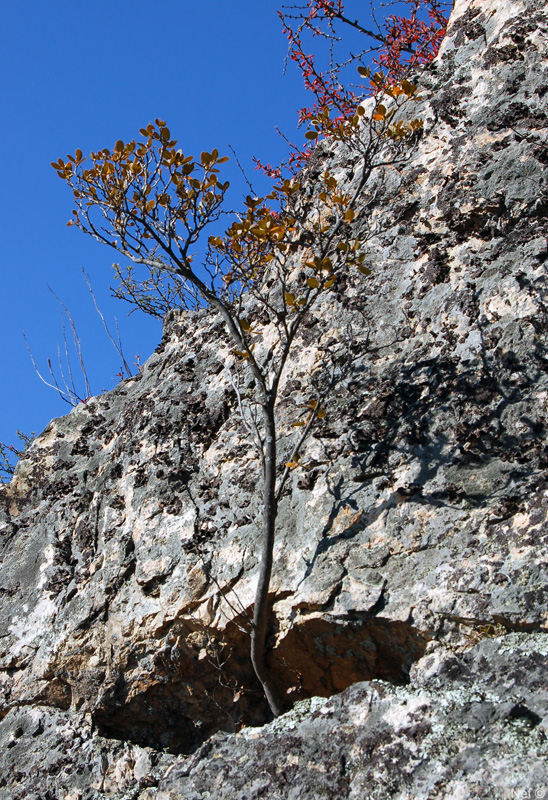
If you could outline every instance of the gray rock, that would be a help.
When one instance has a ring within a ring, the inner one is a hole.
[[[12,709],[0,723],[0,800],[93,800],[112,797],[136,797],[140,791],[157,785],[176,757],[125,742],[98,737],[93,731],[90,719],[78,714],[71,714],[49,707],[36,705],[28,708]]]
[[[280,691],[295,710],[269,726],[267,709],[250,667],[246,616],[252,607],[258,564],[257,456],[239,416],[231,375],[237,369],[221,323],[202,312],[168,314],[162,342],[140,375],[52,422],[18,465],[13,482],[0,488],[0,725],[5,744],[0,797],[138,798],[319,798],[518,797],[517,789],[546,790],[544,677],[547,626],[548,318],[546,305],[548,117],[548,21],[545,4],[535,0],[458,0],[440,57],[416,76],[421,95],[412,112],[426,123],[402,161],[373,171],[350,235],[359,237],[373,274],[367,281],[351,273],[304,328],[286,377],[280,415],[287,451],[296,406],[308,397],[310,374],[327,348],[335,360],[351,348],[351,368],[339,385],[281,501],[273,583],[273,621],[268,659]],[[320,148],[302,176],[312,195],[326,166],[351,190],[360,179],[352,154],[341,143]]]
[[[434,797],[498,797],[541,796],[548,791],[548,746],[545,727],[548,722],[547,677],[548,634],[511,634],[497,639],[484,640],[471,651],[458,654],[440,648],[414,665],[411,685],[397,688],[379,680],[356,684],[333,698],[298,703],[293,711],[261,729],[248,728],[236,735],[217,734],[191,757],[174,764],[156,790],[145,792],[142,800],[204,800],[252,800],[268,795],[269,800],[316,800],[322,798],[425,800]]]

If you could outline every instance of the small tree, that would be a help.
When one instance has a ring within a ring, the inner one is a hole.
[[[344,193],[331,173],[323,173],[319,192],[310,206],[296,180],[286,179],[275,185],[267,198],[247,196],[244,209],[222,235],[209,235],[203,269],[195,268],[190,250],[209,225],[219,220],[228,183],[219,180],[219,167],[227,160],[216,151],[202,153],[198,160],[182,154],[164,121],[158,120],[141,131],[142,141],[118,142],[112,150],[105,149],[91,154],[89,165],[81,151],[53,164],[58,173],[71,187],[76,203],[71,223],[149,270],[155,284],[170,280],[187,305],[202,306],[222,317],[234,352],[255,379],[255,394],[252,400],[260,411],[252,426],[260,456],[263,502],[260,571],[254,607],[251,646],[252,664],[275,716],[284,711],[265,665],[265,642],[269,618],[268,597],[272,567],[278,503],[291,469],[297,465],[300,451],[316,420],[325,415],[321,396],[310,397],[305,420],[296,421],[295,441],[289,458],[280,466],[278,455],[279,421],[277,411],[281,380],[298,333],[320,297],[334,288],[341,273],[355,268],[368,275],[359,241],[351,235],[357,201],[372,170],[386,163],[394,163],[402,149],[402,141],[419,123],[392,122],[394,110],[415,96],[415,87],[405,82],[391,92],[392,110],[379,101],[368,119],[360,106],[352,119],[334,125],[326,114],[315,119],[316,130],[330,129],[331,135],[362,152],[361,177],[352,195]],[[137,284],[130,269],[125,273],[118,267],[125,296],[145,311],[150,307],[150,283]],[[271,346],[259,356],[256,347],[266,326],[275,333]],[[388,156],[382,149],[391,140]]]
[[[404,78],[395,82],[359,63],[359,72],[375,96],[365,111],[354,94],[341,108],[339,95],[321,90],[321,82],[309,85],[318,100],[305,117],[309,127],[306,137],[311,144],[324,137],[337,141],[358,157],[357,179],[350,193],[327,171],[323,172],[312,200],[296,178],[282,179],[280,171],[271,171],[279,179],[266,198],[246,196],[243,212],[234,215],[227,229],[211,233],[211,226],[221,221],[228,182],[220,181],[220,167],[227,159],[216,150],[202,153],[199,159],[184,155],[163,119],[140,130],[141,141],[117,141],[114,148],[91,153],[88,161],[80,151],[51,164],[72,189],[75,202],[72,224],[124,255],[132,263],[126,267],[115,266],[119,283],[116,294],[146,312],[161,316],[174,302],[181,307],[201,307],[221,316],[235,356],[254,380],[254,395],[247,400],[258,413],[248,414],[246,426],[257,444],[261,464],[262,508],[262,545],[251,632],[251,661],[274,716],[284,711],[266,666],[265,645],[269,619],[268,596],[272,571],[278,504],[291,470],[297,466],[300,452],[317,419],[325,416],[324,403],[329,387],[311,393],[304,418],[294,421],[295,437],[289,454],[280,461],[278,446],[281,424],[278,405],[283,375],[301,328],[322,296],[336,288],[339,277],[353,269],[369,276],[359,238],[352,234],[361,194],[373,170],[403,160],[408,138],[423,125],[419,119],[403,120],[400,109],[417,98],[415,86]],[[307,6],[293,6],[302,24],[312,25],[320,17],[331,26],[336,19],[346,24],[341,1],[311,0]],[[208,233],[202,265],[194,265],[193,248]],[[146,269],[145,280],[136,279],[133,264]],[[267,329],[269,345],[262,338]]]

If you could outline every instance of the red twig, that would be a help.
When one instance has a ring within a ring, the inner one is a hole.
[[[432,60],[437,54],[446,31],[447,19],[444,13],[445,4],[440,0],[405,0],[409,6],[409,15],[389,15],[377,31],[370,30],[346,15],[343,0],[308,0],[306,4],[285,6],[278,12],[289,44],[288,59],[296,64],[302,75],[305,87],[313,96],[313,104],[298,111],[299,126],[309,123],[327,108],[335,123],[352,117],[363,98],[374,94],[384,87],[393,85],[405,78],[413,69]],[[294,174],[307,162],[313,150],[313,145],[299,146],[289,142],[290,152],[287,161],[276,167],[255,159],[256,166],[270,177],[278,179],[285,169]],[[359,83],[353,88],[345,84],[342,70],[355,62],[356,66],[363,65],[365,57],[372,53],[373,64],[382,69],[382,82]],[[346,26],[363,35],[367,46],[357,54],[347,53],[343,60],[335,60],[334,47],[341,42],[337,26]],[[316,56],[306,50],[302,40],[306,35],[326,39],[330,46],[329,64],[322,70],[318,65]]]

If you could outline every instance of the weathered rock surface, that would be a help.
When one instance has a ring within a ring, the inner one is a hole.
[[[4,776],[10,776],[9,789],[0,788],[0,800],[135,798],[139,800],[218,800],[314,800],[337,797],[354,800],[396,798],[497,798],[544,797],[548,788],[548,676],[547,672],[548,634],[519,634],[485,639],[470,650],[458,653],[439,647],[412,667],[410,685],[397,687],[379,680],[357,683],[334,697],[300,701],[291,712],[261,728],[245,728],[236,734],[216,733],[191,756],[175,756],[101,737],[92,731],[89,719],[43,706],[9,713],[0,724],[0,767]]]
[[[240,728],[269,720],[249,665],[246,613],[252,606],[258,563],[257,457],[239,417],[231,376],[234,360],[219,323],[199,314],[174,313],[166,320],[164,340],[139,377],[53,421],[18,467],[12,484],[0,488],[0,718],[0,798],[84,800],[98,798],[345,798],[518,797],[517,789],[548,790],[546,747],[548,384],[546,261],[548,254],[548,13],[539,0],[458,0],[442,54],[417,77],[422,97],[412,110],[426,125],[403,163],[379,168],[371,175],[351,234],[362,240],[374,276],[364,283],[350,276],[304,331],[284,387],[282,414],[289,435],[297,404],[308,398],[310,372],[318,369],[326,347],[335,361],[351,348],[352,367],[341,381],[281,504],[275,562],[270,663],[287,702],[318,696],[325,697],[263,728]],[[306,169],[310,193],[326,166],[350,188],[360,180],[351,154],[341,144],[322,150]]]
[[[379,681],[359,683],[328,700],[314,698],[263,729],[248,728],[236,735],[217,734],[193,756],[174,765],[155,791],[145,792],[141,798],[163,800],[214,798],[221,800],[254,800],[263,796],[273,800],[313,800],[336,797],[360,800],[364,798],[517,797],[521,788],[547,793],[548,705],[546,663],[548,636],[544,633],[533,646],[528,636],[512,634],[501,639],[482,642],[471,654],[440,653],[425,657],[412,671],[411,686],[396,688]]]

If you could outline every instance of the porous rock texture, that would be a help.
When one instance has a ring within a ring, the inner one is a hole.
[[[373,277],[351,276],[319,305],[296,346],[283,389],[281,416],[288,454],[296,408],[310,397],[309,373],[318,373],[327,349],[342,377],[281,501],[272,590],[273,616],[268,663],[290,712],[272,723],[250,666],[246,615],[252,607],[258,568],[258,458],[239,416],[235,380],[243,397],[250,388],[218,320],[202,312],[173,312],[166,318],[163,341],[138,376],[52,422],[31,448],[11,483],[0,488],[0,800],[42,800],[256,798],[444,798],[541,796],[548,791],[547,623],[548,385],[546,274],[548,215],[548,12],[540,0],[458,0],[439,58],[415,76],[421,96],[412,109],[425,128],[408,146],[404,159],[373,170],[348,235],[360,237]],[[301,179],[312,197],[326,167],[351,192],[360,180],[359,164],[344,143],[320,146]]]

